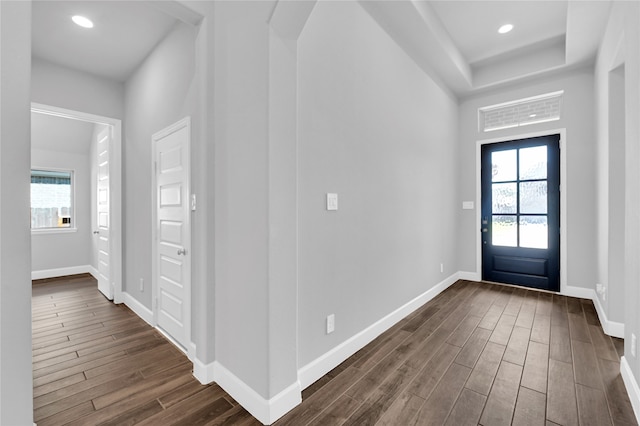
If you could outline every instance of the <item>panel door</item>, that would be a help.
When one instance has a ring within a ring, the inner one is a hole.
[[[110,279],[111,273],[110,274],[111,263],[110,258],[111,254],[110,245],[110,174],[109,170],[110,166],[110,156],[111,126],[106,126],[97,136],[97,147],[96,151],[97,155],[97,204],[96,208],[97,220],[97,230],[93,232],[97,235],[98,241],[98,288],[108,299],[113,300],[113,290]]]
[[[483,145],[481,152],[481,163],[482,208],[481,221],[482,245],[482,279],[489,281],[520,285],[559,292],[560,282],[560,135],[554,135]]]
[[[190,268],[191,250],[190,246],[189,161],[190,130],[188,118],[154,135],[155,153],[156,209],[156,236],[155,261],[156,311],[157,325],[185,349],[189,341],[190,317]]]

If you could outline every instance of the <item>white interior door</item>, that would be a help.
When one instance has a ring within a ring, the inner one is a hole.
[[[110,245],[111,241],[110,234],[110,171],[110,154],[111,126],[105,126],[105,128],[97,134],[97,204],[97,230],[93,231],[97,235],[98,241],[98,288],[108,299],[113,300],[113,288],[110,280],[111,274]]]
[[[191,263],[190,197],[189,177],[190,173],[190,119],[187,117],[179,122],[153,135],[155,203],[154,238],[154,288],[155,306],[154,313],[157,325],[186,350],[190,339],[190,279]]]

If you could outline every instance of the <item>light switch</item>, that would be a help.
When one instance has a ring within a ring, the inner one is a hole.
[[[463,201],[462,206],[463,209],[471,210],[474,209],[474,202],[472,201]]]
[[[327,193],[327,210],[330,211],[334,211],[338,210],[338,194],[336,193]]]

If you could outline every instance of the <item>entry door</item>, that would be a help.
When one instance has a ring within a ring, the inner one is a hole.
[[[559,135],[554,135],[483,145],[481,152],[482,213],[481,218],[482,246],[482,279],[489,281],[521,285],[555,291],[559,291],[560,279],[560,158]]]
[[[105,126],[97,135],[97,147],[96,151],[97,155],[97,230],[94,231],[98,238],[98,288],[108,299],[113,300],[113,290],[110,279],[111,259],[110,240],[110,176],[109,172],[110,164],[110,154],[111,126]]]
[[[190,238],[191,234],[190,223],[190,190],[189,186],[190,166],[190,119],[186,118],[174,125],[153,135],[155,178],[155,192],[156,210],[155,214],[154,283],[156,306],[155,313],[158,326],[186,350],[190,338],[190,286],[191,255]]]

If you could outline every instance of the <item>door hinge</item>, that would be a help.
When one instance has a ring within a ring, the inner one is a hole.
[[[157,161],[154,161],[154,172],[157,176]]]

